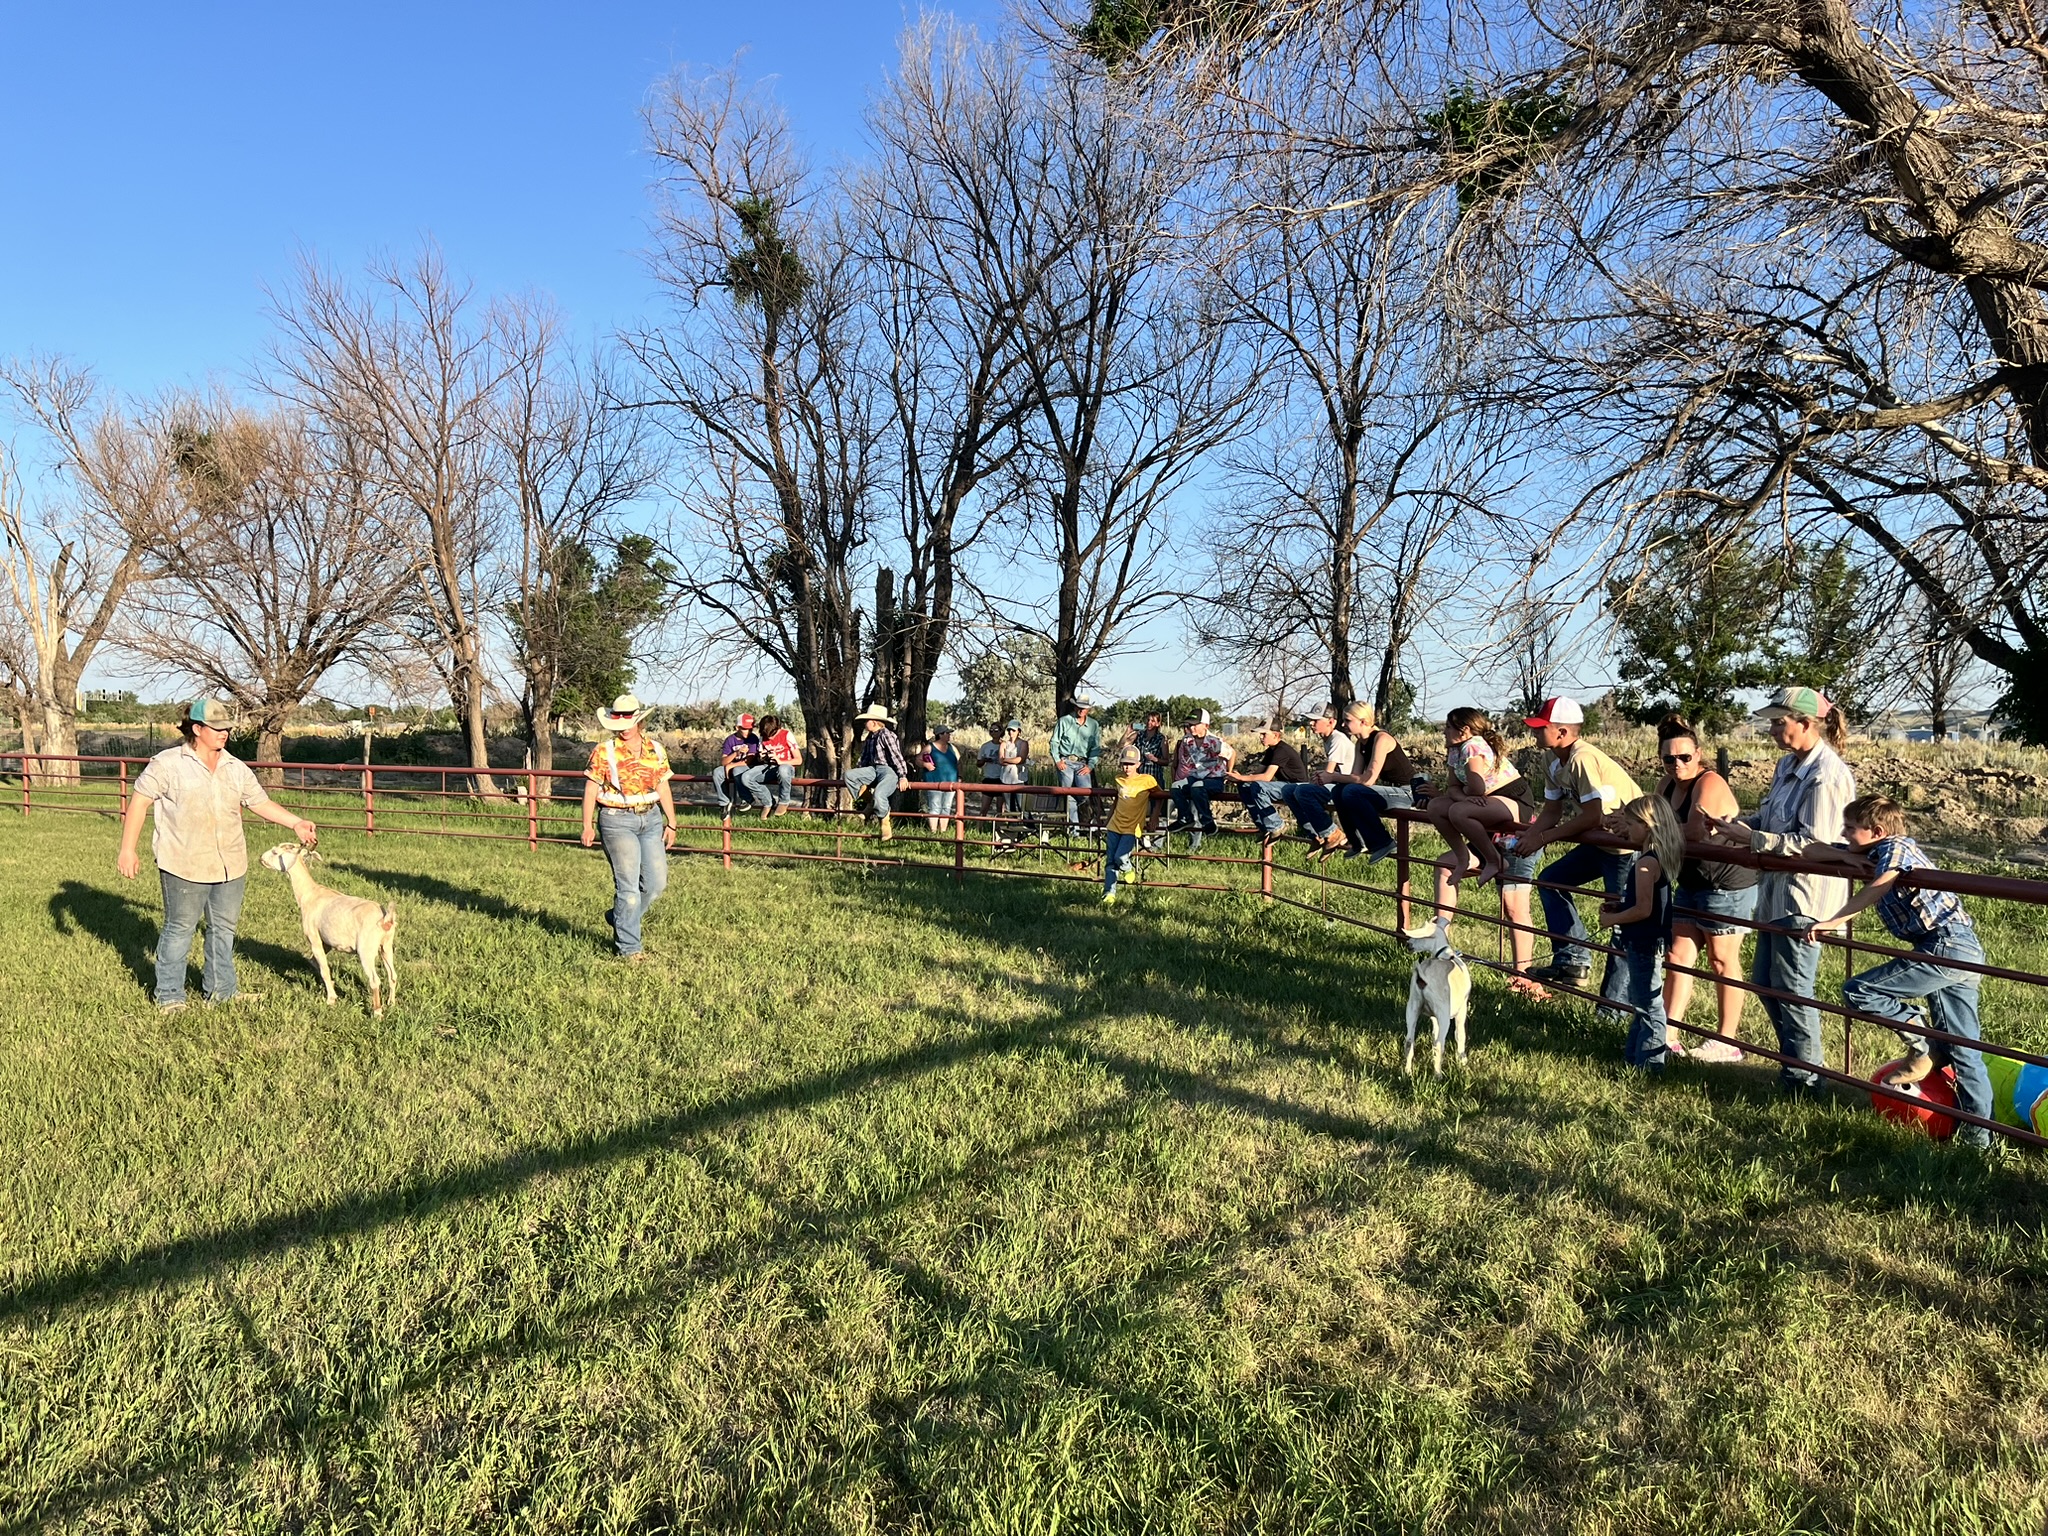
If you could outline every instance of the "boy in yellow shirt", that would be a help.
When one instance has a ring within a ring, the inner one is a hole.
[[[1104,860],[1104,904],[1114,904],[1119,875],[1128,871],[1129,863],[1145,830],[1151,806],[1151,793],[1160,786],[1156,778],[1140,771],[1141,758],[1137,746],[1125,747],[1121,762],[1121,771],[1116,781],[1117,798],[1107,825]]]

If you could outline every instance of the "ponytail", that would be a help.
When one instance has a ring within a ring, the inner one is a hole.
[[[1499,762],[1508,764],[1508,750],[1505,742],[1484,711],[1475,707],[1467,706],[1450,711],[1446,718],[1447,727],[1469,731],[1484,741]]]
[[[1659,743],[1681,738],[1699,741],[1698,732],[1682,715],[1674,711],[1664,715],[1656,726],[1656,735]]]
[[[1846,719],[1839,705],[1831,705],[1819,719],[1824,741],[1838,753],[1847,746],[1848,732]]]

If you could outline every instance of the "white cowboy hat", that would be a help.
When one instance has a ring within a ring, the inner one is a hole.
[[[612,732],[622,732],[643,720],[652,708],[644,705],[630,692],[616,696],[610,709],[601,709],[594,715],[602,729]]]
[[[871,721],[879,721],[886,724],[893,724],[893,719],[881,704],[871,704],[854,718],[856,723]]]

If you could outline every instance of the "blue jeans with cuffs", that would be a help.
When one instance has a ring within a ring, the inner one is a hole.
[[[1937,963],[1942,959],[1984,964],[1984,950],[1973,927],[1955,926],[1937,931],[1913,945],[1915,958],[1894,958],[1851,977],[1842,988],[1845,1005],[1896,1023],[1918,1022],[1908,1000],[1924,1000],[1928,1024],[1939,1031],[1971,1039],[1981,1038],[1979,1010],[1980,978],[1972,972],[1955,970]],[[1937,1066],[1948,1064],[1954,1068],[1957,1108],[1990,1119],[1993,1093],[1981,1053],[1899,1030],[1900,1042],[1907,1056],[1926,1052]],[[1980,1126],[1960,1125],[1955,1138],[1968,1144],[1987,1145],[1990,1133]]]
[[[663,844],[664,819],[659,806],[640,810],[600,807],[597,814],[599,838],[614,875],[615,899],[611,915],[618,955],[629,956],[642,951],[642,925],[647,912],[664,891],[668,876],[668,853]]]

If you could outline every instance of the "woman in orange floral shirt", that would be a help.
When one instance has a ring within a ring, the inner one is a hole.
[[[671,787],[671,768],[662,745],[644,733],[640,725],[648,712],[632,694],[624,694],[595,716],[607,735],[593,751],[586,770],[581,841],[587,848],[600,838],[615,879],[615,903],[609,915],[619,957],[632,964],[643,960],[642,924],[647,911],[666,887],[668,852],[674,842],[676,816]]]

